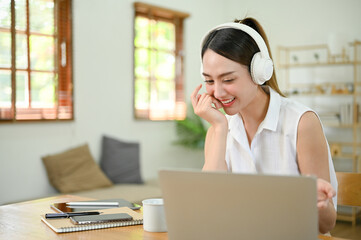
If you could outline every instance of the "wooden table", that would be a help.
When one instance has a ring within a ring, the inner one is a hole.
[[[65,195],[55,197],[47,198],[8,205],[0,206],[0,239],[8,239],[27,240],[34,239],[38,240],[47,239],[60,239],[64,240],[79,239],[84,239],[88,240],[97,239],[101,239],[134,240],[167,240],[168,238],[167,233],[152,233],[144,231],[142,225],[123,227],[77,232],[57,234],[53,231],[45,224],[40,219],[40,215],[51,212],[50,204],[56,202],[88,200],[90,199],[86,198],[69,195]],[[330,237],[320,235],[318,239],[329,240],[345,240],[340,238]]]

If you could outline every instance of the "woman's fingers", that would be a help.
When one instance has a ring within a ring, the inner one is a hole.
[[[323,201],[328,199],[328,196],[323,192],[318,192],[317,196],[317,200],[319,201]]]
[[[204,94],[199,95],[198,102],[197,106],[200,106],[200,108],[205,109],[209,108],[211,105],[211,97],[206,93],[202,93]]]
[[[219,100],[218,100],[214,98],[213,97],[212,102],[217,110],[218,109],[219,109],[223,107]]]
[[[328,196],[325,192],[321,191],[318,192],[317,201],[317,207],[323,209],[321,208],[326,208],[328,206],[329,200]]]
[[[322,179],[318,178],[317,180],[317,184],[318,192],[323,192],[329,198],[331,198],[335,196],[336,195],[336,191],[335,191],[330,183]]]
[[[202,88],[202,84],[199,84],[194,90],[191,95],[191,99],[193,107],[194,108],[200,103],[202,102],[203,104],[204,100],[209,100],[210,97],[211,99],[211,103],[213,103],[215,108],[218,109],[222,108],[223,107],[221,103],[216,99],[207,94],[208,93],[199,94],[200,89]]]
[[[317,203],[317,207],[321,209],[326,208],[329,204],[329,200],[336,195],[336,193],[331,184],[328,182],[322,179],[318,178],[317,181],[317,187],[318,193],[317,198],[318,202]]]
[[[199,95],[198,94],[201,88],[202,88],[202,84],[201,84],[197,86],[194,90],[191,95],[191,100],[194,107],[197,103],[199,99]]]
[[[199,84],[194,90],[191,95],[192,98],[196,98],[195,97],[198,93],[202,86],[202,84]]]
[[[196,97],[196,101],[199,102],[199,100],[201,97],[201,95],[199,93]]]
[[[202,86],[201,84],[195,88],[191,95],[191,99],[193,107],[194,113],[200,117],[207,121],[211,124],[222,124],[226,123],[226,119],[225,117],[218,109],[222,107],[221,103],[216,99],[212,96],[207,93],[204,93],[200,94],[199,92]]]
[[[321,209],[327,208],[329,201],[328,199],[324,201],[320,201],[317,203],[317,207]]]

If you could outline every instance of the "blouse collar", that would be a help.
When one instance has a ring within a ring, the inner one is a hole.
[[[272,131],[276,131],[278,122],[279,120],[279,114],[281,106],[281,96],[274,90],[271,87],[267,86],[262,86],[262,87],[266,92],[270,94],[270,99],[268,109],[265,118],[261,123],[258,129],[257,133],[262,131],[262,129],[267,129]],[[238,114],[231,116],[226,116],[230,119],[229,126],[229,130],[234,129],[239,129],[240,125],[244,126],[243,125],[243,121],[239,114]]]

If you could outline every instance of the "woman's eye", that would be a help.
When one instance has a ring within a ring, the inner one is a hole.
[[[207,84],[213,84],[214,81],[212,80],[205,80],[204,82]]]
[[[225,79],[224,82],[228,83],[233,81],[235,79]]]

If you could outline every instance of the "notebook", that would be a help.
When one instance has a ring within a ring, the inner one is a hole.
[[[262,240],[266,239],[289,240],[307,240],[318,239],[318,220],[316,179],[312,177],[238,174],[211,172],[161,170],[159,174],[164,204],[169,240],[198,239],[216,240],[223,239],[243,239]]]
[[[124,221],[104,223],[94,224],[87,224],[77,225],[73,224],[69,218],[55,219],[46,219],[44,214],[41,216],[41,220],[46,224],[54,231],[57,233],[64,233],[69,232],[82,231],[98,229],[127,226],[142,224],[143,222],[143,217],[141,213],[136,212],[131,209],[127,207],[123,207],[119,208],[105,209],[101,210],[102,214],[126,213],[133,217],[133,220],[129,221]]]

